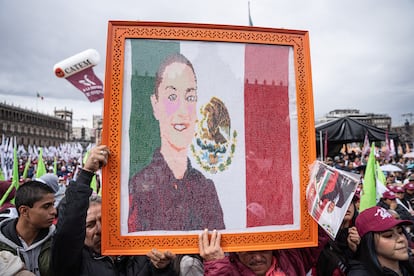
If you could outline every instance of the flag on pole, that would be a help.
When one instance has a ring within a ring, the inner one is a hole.
[[[363,157],[369,153],[370,151],[370,144],[368,136],[368,133],[365,134],[365,135],[363,147],[362,152],[362,157]]]
[[[53,172],[56,176],[57,174],[57,158],[55,154],[54,159],[54,163]]]
[[[25,180],[27,178],[28,172],[30,166],[31,160],[31,156],[29,156],[25,165],[25,167],[22,175],[22,179]]]
[[[367,164],[364,176],[360,202],[360,212],[368,208],[375,206],[377,202],[376,201],[376,170],[375,145],[373,142],[372,144]]]
[[[389,161],[390,159],[390,151],[391,153],[390,147],[390,143],[388,134],[388,130],[386,130],[385,145],[385,151],[384,156],[385,160]]]
[[[46,174],[46,168],[43,159],[43,149],[41,146],[38,160],[36,172],[36,178],[40,178],[42,175]]]
[[[0,207],[1,207],[9,196],[14,187],[17,190],[19,187],[19,177],[18,168],[17,149],[15,144],[14,148],[13,153],[13,165],[12,180],[9,187],[3,195],[0,201]],[[14,204],[14,197],[11,202]]]
[[[0,200],[0,207],[2,207],[5,202],[9,196],[9,195],[13,189],[14,187],[13,183],[10,183],[10,185],[6,191],[2,196]]]
[[[326,129],[325,133],[324,146],[324,155],[323,160],[326,160],[328,151],[328,134]]]
[[[2,180],[6,180],[7,174],[7,169],[5,165],[6,149],[6,141],[5,136],[6,135],[2,134],[2,141],[0,145],[0,160],[1,170],[0,179],[3,178]]]
[[[393,158],[396,154],[396,151],[394,141],[393,139],[390,139],[390,153]]]
[[[386,178],[384,173],[382,170],[378,161],[376,161],[376,182],[377,202],[379,199],[386,190],[387,192],[388,188],[386,186]]]
[[[14,147],[13,160],[13,172],[12,183],[16,190],[19,188],[19,167],[17,155],[17,150],[16,143]]]
[[[37,92],[37,98],[41,100],[44,100],[44,97],[39,94],[41,93]]]

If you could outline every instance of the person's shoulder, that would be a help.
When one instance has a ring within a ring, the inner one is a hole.
[[[0,222],[0,250],[3,250],[14,251],[15,249],[18,238],[15,226],[15,222],[18,218],[7,218]]]
[[[371,275],[368,270],[366,266],[361,262],[356,260],[350,260],[349,263],[347,274],[349,276],[367,276]]]
[[[14,216],[12,217],[6,217],[1,220],[0,221],[0,231],[2,235],[7,236],[11,234],[12,233],[17,233],[16,231],[15,224],[17,223],[18,217],[14,217]]]

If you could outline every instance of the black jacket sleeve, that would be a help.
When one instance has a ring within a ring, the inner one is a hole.
[[[89,205],[89,198],[92,192],[90,187],[90,183],[94,174],[90,172],[82,170],[79,175],[76,181],[70,183],[59,206],[57,228],[53,240],[52,248],[51,265],[55,275],[79,275],[80,268],[82,264],[82,251],[84,244],[86,228],[86,216]]]
[[[153,266],[148,257],[144,256],[131,256],[129,262],[129,266],[127,276],[175,276],[179,275],[174,271],[173,264],[171,263],[166,267],[162,269],[158,269]]]

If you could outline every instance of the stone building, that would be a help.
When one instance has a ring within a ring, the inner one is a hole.
[[[55,110],[55,116],[52,116],[4,103],[0,103],[0,135],[4,135],[7,137],[16,137],[16,142],[25,146],[31,145],[42,146],[57,146],[68,141],[71,133],[72,125],[72,112],[65,110]]]

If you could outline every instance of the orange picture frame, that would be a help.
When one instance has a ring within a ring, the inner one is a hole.
[[[210,53],[223,46],[228,57],[219,58],[221,65],[211,64],[215,70],[204,70],[202,65],[195,65],[195,69],[208,75],[203,85],[203,77],[198,74],[199,90],[205,85],[211,85],[214,73],[231,67],[229,72],[242,71],[243,78],[239,85],[244,89],[239,102],[232,96],[226,99],[227,92],[217,92],[228,107],[230,113],[240,109],[245,118],[231,116],[239,126],[236,145],[236,132],[232,135],[234,159],[215,167],[207,165],[207,174],[214,170],[212,178],[225,170],[243,174],[243,180],[231,190],[235,192],[230,197],[228,188],[219,181],[215,180],[216,185],[223,208],[226,229],[222,231],[222,247],[225,252],[308,247],[317,245],[317,225],[307,211],[305,193],[310,174],[309,167],[316,158],[312,85],[309,42],[309,35],[307,31],[240,26],[181,23],[126,21],[109,21],[108,28],[102,143],[108,146],[111,153],[108,163],[102,170],[102,252],[106,255],[136,255],[145,254],[153,248],[172,251],[177,254],[198,253],[198,235],[203,229],[193,229],[189,231],[139,231],[128,233],[128,210],[131,194],[128,195],[128,184],[134,171],[138,170],[136,159],[149,147],[143,140],[152,138],[138,136],[143,129],[134,125],[136,121],[145,126],[150,115],[142,116],[131,108],[139,100],[128,94],[135,77],[151,75],[153,64],[141,72],[135,63],[146,64],[143,59],[147,58],[150,62],[159,59],[159,53],[165,51],[164,43],[175,43],[180,50],[196,47],[190,53],[199,52],[206,48]],[[280,82],[266,75],[280,65],[266,64],[272,58],[259,54],[280,52],[286,57]],[[267,206],[258,205],[255,197],[265,197],[269,193],[273,195],[265,199]],[[283,87],[287,93],[269,95],[270,91],[278,91]],[[257,165],[267,173],[258,174],[253,165]],[[270,217],[276,217],[280,224],[274,226]],[[154,44],[163,46],[150,54]],[[218,76],[217,87],[225,85]],[[144,109],[151,105],[149,101],[141,104]],[[252,148],[257,149],[255,157],[251,157]],[[231,186],[234,178],[228,178],[227,183]],[[239,57],[243,65],[234,64]],[[207,55],[206,60],[212,60],[214,55]],[[235,202],[236,195],[243,199]],[[234,52],[243,53],[236,58]],[[194,158],[192,164],[201,160]],[[149,43],[150,47],[140,47]],[[259,130],[264,125],[266,130]],[[260,103],[261,94],[264,98]],[[134,145],[141,148],[133,149]],[[282,215],[277,217],[279,210]],[[135,45],[140,48],[135,51]],[[192,152],[196,152],[193,145]]]

